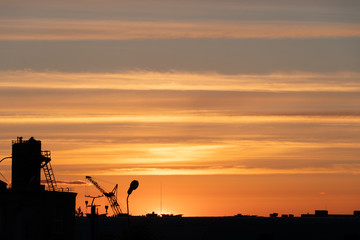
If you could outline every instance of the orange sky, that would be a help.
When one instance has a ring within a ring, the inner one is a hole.
[[[352,214],[353,210],[357,209],[360,192],[354,185],[360,183],[357,175],[337,174],[306,174],[266,175],[260,174],[258,175],[197,175],[191,176],[187,175],[175,176],[128,176],[124,175],[116,176],[99,176],[94,178],[106,189],[111,190],[117,182],[119,186],[118,197],[122,210],[126,212],[126,192],[132,179],[137,179],[140,183],[139,188],[129,197],[130,211],[133,215],[144,215],[149,212],[181,214],[188,216],[230,216],[240,213],[250,215],[268,216],[269,213],[276,212],[280,214],[293,214],[297,216],[304,213],[314,213],[314,209],[328,209],[331,214]],[[98,196],[99,192],[91,185],[78,185],[70,187],[78,192],[77,204],[84,208],[84,195]],[[101,205],[98,211],[104,211],[104,205],[109,205],[105,198],[96,199],[96,203]],[[60,176],[64,179],[78,176]]]
[[[124,211],[126,191],[132,179],[139,179],[140,186],[131,197],[132,214],[140,215],[150,212],[181,213],[190,216],[217,216],[247,214],[267,215],[272,212],[300,214],[326,208],[331,213],[349,213],[360,208],[359,176],[360,172],[360,90],[359,3],[351,0],[292,1],[220,1],[135,1],[99,1],[84,0],[55,2],[18,0],[0,2],[0,155],[4,157],[11,155],[11,141],[22,135],[26,139],[32,136],[43,141],[43,150],[51,150],[56,178],[62,186],[69,186],[78,192],[78,206],[84,207],[84,194],[98,195],[95,188],[75,181],[85,181],[85,175],[96,176],[106,189],[111,190],[115,184],[119,184],[119,199]],[[0,167],[1,173],[10,181],[10,164],[4,162]],[[102,206],[105,200],[99,200]]]

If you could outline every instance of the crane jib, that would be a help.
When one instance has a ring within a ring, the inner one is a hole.
[[[117,201],[117,191],[118,185],[117,183],[111,192],[109,192],[105,191],[91,176],[86,176],[86,179],[90,182],[105,196],[106,196],[115,216],[122,214],[122,211],[118,202]]]

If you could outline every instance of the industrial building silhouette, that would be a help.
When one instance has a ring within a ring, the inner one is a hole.
[[[36,140],[32,137],[28,140],[19,137],[12,142],[12,187],[2,181],[0,183],[0,239],[15,239],[28,240],[32,239],[36,240],[49,239],[73,239],[75,230],[75,202],[77,194],[57,187],[54,175],[51,166],[51,156],[50,151],[41,151],[41,141]],[[43,169],[47,184],[47,190],[45,186],[40,184],[42,168]]]

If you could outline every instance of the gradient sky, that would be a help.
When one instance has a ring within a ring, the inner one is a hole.
[[[153,211],[208,216],[234,215],[238,213],[267,215],[272,212],[301,214],[321,208],[334,213],[349,213],[360,208],[360,13],[360,2],[353,0],[253,0],[145,1],[79,0],[49,1],[1,0],[0,6],[0,152],[3,157],[11,155],[11,141],[18,136],[33,137],[43,141],[43,149],[52,151],[54,172],[63,186],[71,186],[79,192],[77,203],[84,208],[84,194],[98,194],[92,187],[82,183],[87,175],[100,177],[109,191],[118,182],[120,190],[120,201],[124,205],[128,185],[132,179],[139,179],[140,185],[133,197],[133,214],[143,214]],[[0,168],[6,178],[10,180],[10,168],[5,161]]]

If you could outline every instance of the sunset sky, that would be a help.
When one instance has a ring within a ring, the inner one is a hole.
[[[87,175],[94,176],[108,191],[119,183],[119,199],[124,210],[127,189],[132,179],[139,179],[140,185],[131,197],[132,214],[139,215],[150,212],[181,213],[187,216],[227,216],[241,213],[267,216],[271,212],[300,214],[326,208],[331,213],[350,213],[360,208],[360,2],[356,0],[204,0],[139,0],[135,1],[95,0],[74,0],[52,1],[0,0],[0,158],[11,155],[11,141],[22,135],[26,140],[32,136],[43,142],[43,150],[52,150],[52,163],[56,178],[62,186],[69,186],[78,192],[77,204],[84,209],[84,194],[99,195],[92,185],[80,184]],[[10,162],[3,161],[0,172],[11,181]],[[98,203],[105,205],[105,198]]]

